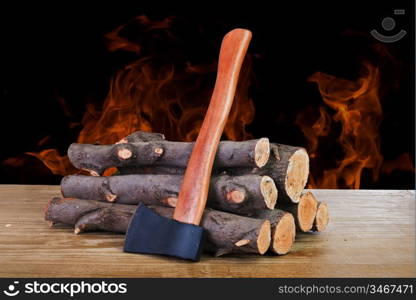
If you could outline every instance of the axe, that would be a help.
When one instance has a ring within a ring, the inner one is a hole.
[[[124,247],[124,252],[155,254],[167,255],[195,261],[199,260],[205,237],[204,230],[199,224],[205,208],[213,163],[220,139],[232,105],[241,66],[251,39],[251,32],[243,29],[235,29],[225,35],[221,45],[216,81],[210,103],[201,128],[190,157],[185,173],[172,219],[161,217],[143,204],[139,205],[129,225],[126,235]]]

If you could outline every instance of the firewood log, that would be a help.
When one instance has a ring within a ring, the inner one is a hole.
[[[317,208],[317,212],[313,223],[312,230],[313,231],[320,232],[325,230],[329,222],[329,212],[327,203],[318,201]]]
[[[184,174],[185,168],[174,167],[156,166],[140,166],[132,167],[126,166],[128,167],[118,167],[117,175],[140,174],[164,174],[179,175]],[[117,144],[124,143],[129,143],[146,142],[166,140],[164,134],[139,131],[137,131],[120,140]]]
[[[61,190],[64,197],[69,197],[114,202],[122,204],[134,204],[143,203],[147,205],[160,205],[174,207],[176,206],[176,202],[183,178],[183,175],[124,175],[104,177],[100,177],[80,175],[71,175],[63,178],[61,184]],[[241,215],[250,215],[253,211],[274,208],[278,197],[276,187],[272,179],[267,176],[251,175],[235,176],[223,175],[213,176],[211,181],[208,198],[208,204],[210,207],[229,212],[234,212]]]
[[[117,144],[113,145],[71,144],[68,150],[68,156],[72,164],[77,168],[89,171],[92,175],[97,176],[102,175],[105,170],[111,167],[118,167],[157,166],[165,166],[177,168],[186,168],[194,143],[177,142],[163,141],[165,140],[144,142],[123,143],[129,139],[127,138]],[[268,160],[270,151],[268,138],[262,138],[257,140],[251,140],[242,142],[224,141],[220,143],[216,156],[214,167],[256,167],[260,168],[264,166]]]
[[[293,215],[291,213],[277,209],[272,210],[263,210],[257,211],[254,215],[254,217],[262,219],[268,219],[271,224],[271,231],[272,241],[270,247],[271,251],[275,253],[280,255],[288,253],[291,249],[295,240],[296,232],[296,228]]]
[[[249,174],[266,175],[270,176],[274,180],[279,192],[279,202],[294,203],[298,203],[302,192],[306,185],[309,172],[309,156],[304,148],[278,144],[270,144],[270,157],[266,165],[261,168],[231,168],[224,170],[228,173],[235,175]]]
[[[278,208],[291,213],[294,217],[296,227],[298,231],[307,232],[311,230],[317,213],[318,202],[312,192],[307,191],[302,194],[300,198],[299,203],[295,204],[279,204]]]
[[[249,253],[264,254],[270,246],[271,238],[270,224],[269,220],[252,218],[236,215],[207,208],[204,213],[201,222],[201,226],[207,230],[207,246],[206,250],[213,252],[218,256],[230,253]],[[91,200],[83,200],[71,198],[54,198],[47,205],[45,211],[45,219],[52,224],[61,223],[71,225],[75,225],[75,234],[87,231],[95,231],[100,230],[114,232],[125,233],[137,206],[109,203]],[[174,209],[160,206],[151,206],[149,207],[162,216],[172,218]]]

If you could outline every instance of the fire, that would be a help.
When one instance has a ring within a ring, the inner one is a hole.
[[[296,123],[303,132],[307,140],[307,146],[311,159],[311,175],[309,181],[309,188],[347,188],[360,189],[361,175],[366,168],[371,175],[373,181],[377,181],[381,171],[388,173],[395,169],[408,170],[414,170],[410,157],[405,155],[394,162],[387,162],[383,164],[383,157],[380,150],[380,142],[379,127],[382,120],[382,110],[379,93],[380,83],[380,73],[379,68],[369,63],[364,63],[361,74],[357,80],[353,81],[318,72],[313,74],[307,81],[316,83],[324,103],[319,109],[319,117],[313,122],[310,118],[311,111],[307,110],[297,116]],[[325,160],[320,152],[320,147],[327,147],[324,142],[333,139],[336,131],[338,125],[339,134],[336,139],[337,145],[329,145],[335,150],[339,145],[342,149],[342,157],[336,161],[335,166],[328,168],[323,168],[317,159]]]
[[[58,149],[47,149],[38,153],[28,152],[26,153],[38,158],[53,172],[51,173],[58,175],[73,174],[78,171],[71,165],[67,156],[61,156],[57,150]]]
[[[145,16],[139,16],[127,24],[122,25],[105,35],[107,48],[111,52],[123,51],[131,54],[135,59],[118,70],[111,80],[108,94],[100,106],[88,103],[82,121],[82,128],[75,142],[86,143],[112,144],[136,130],[159,132],[165,134],[168,140],[181,141],[190,141],[195,140],[211,95],[215,78],[218,48],[213,50],[212,60],[201,59],[194,62],[186,56],[186,49],[178,48],[178,38],[174,35],[175,18],[171,17],[163,20],[152,20]],[[406,153],[391,161],[385,161],[381,153],[379,127],[382,120],[382,107],[380,101],[380,68],[373,63],[363,62],[362,71],[356,80],[340,78],[320,72],[314,74],[307,80],[316,84],[324,102],[317,112],[310,107],[298,115],[295,124],[300,127],[307,141],[307,147],[311,160],[309,188],[360,188],[362,173],[369,173],[375,182],[382,173],[389,174],[395,170],[415,171],[410,155]],[[254,118],[254,104],[248,95],[252,74],[252,57],[248,54],[242,69],[233,106],[224,133],[225,138],[232,140],[244,140],[252,137],[245,128]],[[40,159],[54,174],[65,175],[79,172],[72,167],[67,156],[63,155],[56,149],[47,149],[37,153],[26,153]],[[58,98],[67,117],[71,117],[64,99]],[[384,57],[389,57],[389,53],[382,46],[377,51]],[[340,154],[335,159],[326,157],[328,153]],[[48,137],[39,142],[39,146],[45,147]],[[9,160],[3,163],[14,165],[17,161]],[[106,175],[112,174],[115,170],[106,170]]]
[[[125,136],[137,130],[159,132],[164,134],[169,140],[188,141],[195,140],[207,108],[213,87],[217,61],[206,63],[193,63],[185,59],[181,61],[168,61],[163,57],[153,54],[145,55],[146,49],[136,40],[134,41],[122,35],[128,25],[122,25],[106,35],[108,50],[112,52],[117,51],[126,51],[134,53],[138,58],[118,71],[111,81],[108,94],[101,107],[97,108],[91,104],[87,105],[87,109],[82,121],[82,128],[76,142],[81,143],[113,144]],[[253,121],[254,113],[254,106],[252,101],[248,96],[248,89],[250,85],[251,73],[250,57],[247,57],[237,89],[234,105],[224,132],[226,138],[233,140],[243,140],[252,137],[245,131],[245,126]],[[151,38],[158,39],[174,40],[175,36],[171,32],[173,17],[160,21],[153,21],[145,16],[140,16],[128,24],[134,24],[140,26],[145,34]],[[60,155],[56,149],[48,149],[38,153],[27,153],[40,159],[54,174],[67,175],[75,172],[67,157]]]

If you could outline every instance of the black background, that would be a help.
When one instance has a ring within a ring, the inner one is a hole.
[[[118,26],[143,13],[153,19],[162,19],[168,16],[175,16],[177,26],[175,30],[180,42],[174,45],[157,45],[150,49],[158,49],[170,59],[169,53],[182,53],[188,60],[209,61],[217,56],[221,39],[226,32],[236,27],[248,28],[254,33],[249,52],[257,57],[254,63],[256,86],[252,90],[256,111],[255,119],[248,129],[255,137],[268,136],[272,141],[305,146],[307,142],[294,122],[296,115],[307,107],[318,108],[322,101],[315,85],[306,82],[307,77],[318,70],[347,78],[355,78],[362,57],[378,60],[369,48],[374,42],[368,33],[373,29],[389,35],[381,27],[381,20],[388,16],[396,18],[397,30],[403,27],[409,34],[399,42],[386,45],[397,63],[385,67],[382,82],[387,91],[382,100],[384,118],[380,128],[382,154],[387,159],[393,159],[405,151],[414,156],[415,131],[414,124],[414,1],[337,1],[329,2],[317,1],[307,4],[300,2],[271,4],[267,2],[253,1],[248,4],[241,3],[226,7],[212,2],[189,6],[176,4],[172,9],[161,3],[90,3],[87,7],[86,3],[35,5],[21,4],[14,7],[3,7],[1,11],[1,60],[0,97],[2,143],[0,161],[10,157],[24,157],[24,152],[43,150],[36,145],[44,136],[51,135],[49,147],[57,147],[63,154],[70,143],[76,140],[80,127],[69,128],[68,123],[81,120],[87,101],[102,101],[107,93],[111,76],[121,67],[133,59],[129,54],[111,53],[106,50],[104,35]],[[0,165],[0,183],[59,183],[60,176],[54,176],[37,160],[26,156],[24,165],[14,168]],[[384,175],[375,183],[364,173],[362,188],[414,188],[414,173],[394,171],[390,176]],[[64,113],[57,98],[64,98],[71,112],[71,117]],[[393,9],[406,9],[406,16],[393,16]],[[394,82],[401,83],[393,89]],[[168,51],[170,46],[176,51]]]

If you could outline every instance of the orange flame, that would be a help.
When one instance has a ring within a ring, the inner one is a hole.
[[[71,165],[67,156],[61,156],[57,150],[58,149],[47,149],[38,153],[28,152],[26,154],[34,156],[41,160],[52,172],[52,173],[57,175],[72,174],[78,171]]]
[[[414,170],[410,157],[401,158],[399,163],[388,162],[383,167],[383,157],[380,150],[379,126],[382,119],[382,108],[380,102],[379,92],[380,76],[379,69],[369,63],[364,63],[362,74],[355,82],[319,72],[312,75],[307,81],[316,83],[323,100],[326,105],[319,108],[319,118],[311,124],[308,110],[298,115],[296,122],[303,132],[308,142],[308,149],[312,162],[319,157],[320,138],[327,136],[333,132],[333,124],[337,123],[342,127],[336,142],[343,148],[343,157],[336,161],[336,167],[324,170],[322,174],[311,174],[309,181],[309,188],[347,188],[360,189],[362,171],[367,168],[372,176],[373,181],[377,180],[381,171],[391,172],[393,169]],[[336,113],[329,113],[332,109]]]
[[[77,143],[89,143],[112,144],[129,134],[137,130],[159,132],[164,134],[169,140],[190,141],[195,140],[207,108],[213,87],[213,80],[216,69],[216,61],[206,64],[193,64],[189,62],[163,62],[160,57],[150,56],[141,57],[140,53],[142,49],[141,45],[120,35],[126,25],[122,25],[106,35],[108,41],[107,46],[109,51],[117,51],[122,50],[136,53],[139,58],[118,71],[112,80],[108,94],[100,110],[90,104],[87,109],[82,121],[83,127],[77,139]],[[252,101],[248,96],[248,89],[251,76],[251,59],[247,57],[239,82],[233,107],[224,131],[225,136],[232,140],[243,140],[252,137],[245,131],[245,126],[253,121],[254,113],[254,106]],[[66,156],[61,156],[56,149],[49,149],[38,153],[27,153],[41,159],[44,163],[54,174],[67,175],[75,172],[71,166]],[[147,31],[159,36],[162,32],[168,38],[175,39],[170,30],[172,24],[172,17],[161,21],[153,21],[145,16],[140,16],[135,19]]]

